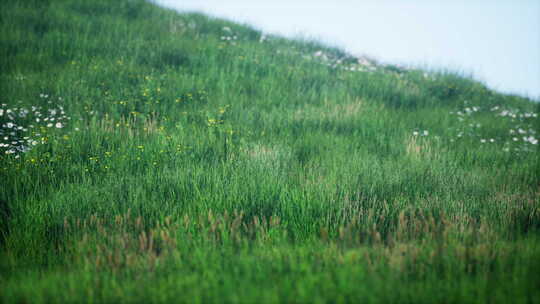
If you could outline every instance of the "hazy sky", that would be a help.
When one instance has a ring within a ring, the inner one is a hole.
[[[540,0],[364,0],[350,1],[294,0],[273,0],[269,1],[247,0],[155,0],[158,4],[181,10],[196,11],[248,24],[269,33],[276,33],[290,37],[301,36],[315,38],[342,48],[355,55],[369,55],[383,62],[457,70],[470,74],[497,90],[525,95],[540,99]]]

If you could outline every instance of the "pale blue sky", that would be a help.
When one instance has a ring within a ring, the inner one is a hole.
[[[278,0],[265,1],[247,0],[154,0],[159,4],[180,10],[199,11],[211,15],[249,24],[268,33],[275,33],[290,37],[300,36],[315,38],[346,50],[351,54],[371,56],[383,62],[437,68],[448,68],[465,72],[486,83],[490,87],[500,91],[520,94],[540,99],[540,0],[451,0],[445,1],[429,0],[366,0],[362,1]]]

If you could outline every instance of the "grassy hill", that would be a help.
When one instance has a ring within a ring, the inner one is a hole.
[[[340,50],[312,41],[295,41],[265,34],[248,27],[198,14],[181,14],[138,0],[2,0],[0,10],[0,303],[49,303],[53,302],[308,303],[540,303],[540,191],[538,141],[540,126],[537,103],[522,97],[499,94],[473,79],[449,71],[431,72],[385,65],[368,58],[355,58]]]

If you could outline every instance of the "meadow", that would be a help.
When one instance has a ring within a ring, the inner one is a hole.
[[[177,13],[141,0],[2,0],[0,6],[0,303],[512,303],[540,303],[540,172],[538,148],[540,103],[529,98],[498,93],[459,71],[429,70],[384,64],[367,57],[354,57],[339,49],[306,39],[291,40],[263,33],[248,26],[192,13]]]

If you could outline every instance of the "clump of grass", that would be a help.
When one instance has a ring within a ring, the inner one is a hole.
[[[226,303],[251,302],[384,302],[534,302],[539,296],[538,232],[540,227],[538,161],[538,107],[530,99],[491,92],[481,83],[452,71],[429,71],[383,64],[365,56],[357,57],[313,41],[289,40],[230,22],[190,13],[176,13],[143,1],[8,1],[0,3],[0,88],[0,270],[0,301],[8,303],[61,301]]]

